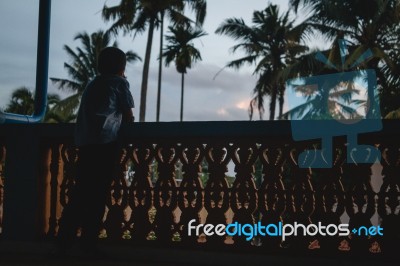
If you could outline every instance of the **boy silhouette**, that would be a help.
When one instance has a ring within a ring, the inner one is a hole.
[[[117,160],[118,144],[118,134],[122,123],[134,121],[133,113],[134,101],[129,89],[129,84],[124,75],[127,60],[126,55],[122,50],[114,47],[107,47],[100,52],[97,65],[99,74],[88,84],[83,93],[79,107],[75,131],[75,143],[79,150],[78,154],[76,182],[68,202],[63,211],[59,224],[58,234],[56,239],[57,253],[64,253],[72,247],[77,234],[77,229],[81,226],[81,238],[82,250],[88,255],[98,253],[96,245],[105,209],[106,199],[114,174]]]

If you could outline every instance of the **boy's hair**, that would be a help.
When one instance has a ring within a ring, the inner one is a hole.
[[[100,52],[98,60],[98,72],[101,74],[117,74],[122,71],[125,70],[127,58],[126,60],[126,54],[121,50],[115,47],[106,47]]]

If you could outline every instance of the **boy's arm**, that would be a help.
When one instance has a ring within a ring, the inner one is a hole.
[[[131,93],[129,89],[129,83],[125,80],[122,81],[118,87],[117,94],[121,108],[122,114],[122,122],[125,123],[130,123],[134,122],[133,107],[134,109],[134,101]]]
[[[126,111],[122,114],[122,121],[126,123],[130,123],[135,121],[134,120],[133,110],[131,107],[130,109],[126,109],[128,110]]]

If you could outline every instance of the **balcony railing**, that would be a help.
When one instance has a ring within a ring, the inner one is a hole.
[[[4,190],[4,171],[5,153],[5,148],[4,144],[0,142],[0,234],[2,233],[3,215],[3,208]]]
[[[290,121],[270,122],[198,122],[176,123],[139,123],[131,125],[123,130],[124,147],[120,152],[118,171],[110,188],[102,231],[98,233],[100,238],[129,243],[237,249],[265,252],[310,252],[314,254],[368,254],[378,256],[394,253],[400,241],[400,143],[399,139],[400,125],[399,121],[383,121],[383,131],[358,135],[359,144],[375,145],[382,153],[381,163],[346,163],[346,137],[336,137],[333,141],[333,166],[329,169],[298,168],[297,159],[299,153],[318,144],[318,140],[299,142],[292,141]],[[68,201],[68,192],[74,184],[77,150],[72,141],[73,124],[37,124],[33,125],[0,125],[0,174],[4,178],[4,203],[1,196],[0,217],[3,222],[3,237],[7,239],[28,239],[55,236],[61,211]],[[379,225],[384,228],[384,236],[291,236],[283,243],[280,237],[255,237],[250,241],[246,241],[246,236],[227,237],[217,236],[210,237],[187,235],[188,222],[193,219],[198,223],[225,224],[237,221],[242,224],[299,223],[307,225],[313,223],[332,224],[349,223],[351,228],[363,226]],[[316,121],[322,128],[330,121]],[[3,195],[3,184],[0,182],[0,196]]]

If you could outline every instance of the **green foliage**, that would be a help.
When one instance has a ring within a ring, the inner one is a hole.
[[[80,46],[73,49],[65,44],[64,49],[70,59],[70,63],[64,63],[64,68],[65,68],[70,79],[56,78],[49,78],[53,83],[58,86],[58,89],[73,93],[72,94],[58,102],[54,109],[58,112],[66,113],[69,116],[73,116],[76,114],[79,104],[81,96],[88,83],[98,74],[97,69],[97,60],[100,53],[103,48],[110,46],[119,47],[116,41],[112,42],[109,32],[104,32],[100,30],[89,35],[87,32],[78,33],[74,39],[80,42]],[[140,60],[140,57],[131,51],[127,51],[127,62],[129,63]]]
[[[370,0],[366,5],[366,1],[358,0],[344,0],[339,2],[336,0],[291,0],[290,4],[296,11],[302,7],[309,11],[309,17],[302,23],[307,29],[307,37],[311,39],[316,34],[320,34],[325,37],[326,41],[334,41],[330,51],[324,51],[324,55],[329,55],[328,59],[336,65],[341,64],[340,54],[331,52],[336,49],[335,44],[337,39],[345,39],[349,41],[349,50],[354,59],[370,48],[374,56],[358,67],[366,69],[375,69],[377,76],[378,89],[380,93],[381,111],[383,117],[391,111],[398,109],[400,105],[399,101],[400,93],[398,89],[400,84],[399,74],[400,72],[399,49],[398,44],[400,40],[400,2],[396,0]],[[327,71],[323,67],[316,71],[309,71],[314,75],[321,71]],[[303,68],[307,68],[308,64],[302,64]]]
[[[25,115],[32,115],[34,111],[34,94],[31,90],[26,87],[17,88],[12,94],[10,101],[4,111],[10,113]],[[59,109],[55,108],[60,101],[59,95],[55,94],[48,94],[47,98],[47,102],[46,113],[43,122],[50,123],[69,122],[75,118],[75,117],[68,114]]]
[[[32,92],[32,91],[25,87],[20,87],[13,91],[12,96],[11,94],[11,99],[6,108],[4,111],[10,113],[14,113],[24,115],[29,115],[33,114],[34,110],[34,96]]]
[[[175,62],[175,65],[178,72],[183,74],[187,73],[187,69],[192,67],[192,64],[202,59],[201,56],[200,51],[194,47],[193,40],[201,37],[206,35],[206,33],[200,29],[193,29],[193,28],[180,25],[176,27],[169,26],[170,35],[165,36],[169,44],[164,48],[164,52],[162,55],[165,59],[165,65],[168,66],[173,62]]]
[[[370,0],[367,5],[363,0],[346,0],[338,2],[337,0],[290,0],[290,10],[280,15],[277,5],[270,4],[263,10],[254,12],[251,26],[246,25],[242,18],[228,18],[217,28],[216,33],[226,35],[239,42],[231,48],[233,53],[240,50],[246,55],[230,62],[225,66],[237,69],[246,64],[254,66],[254,74],[259,77],[253,91],[254,95],[249,108],[250,120],[255,109],[259,110],[261,119],[264,112],[265,98],[270,97],[270,120],[275,118],[276,103],[279,102],[279,118],[289,118],[281,113],[284,101],[285,81],[289,78],[300,76],[317,75],[360,69],[374,69],[377,74],[381,105],[381,112],[383,116],[394,110],[400,108],[400,93],[398,89],[400,84],[400,50],[398,46],[400,39],[400,2],[396,0]],[[325,65],[315,59],[316,51],[312,51],[305,44],[305,40],[313,40],[317,35],[322,35],[327,43],[332,42],[332,46],[327,51],[321,51],[339,70],[330,69]],[[344,66],[336,43],[337,39],[346,39],[349,43],[349,55]],[[347,68],[363,53],[369,49],[373,52],[373,57],[353,69]],[[289,16],[292,9],[297,15],[300,10],[308,12],[308,17],[296,26]]]
[[[195,62],[202,60],[200,52],[194,45],[192,41],[207,34],[199,28],[193,29],[192,27],[183,25],[179,25],[176,27],[169,26],[169,30],[171,34],[166,36],[166,40],[168,41],[168,44],[164,50],[164,52],[161,56],[165,58],[165,65],[168,66],[173,62],[175,62],[176,69],[181,75],[181,104],[180,121],[183,121],[183,113],[184,91],[184,76],[186,73],[188,68],[190,69]]]
[[[246,55],[228,63],[225,67],[237,69],[247,64],[254,66],[254,70],[253,74],[258,76],[258,80],[253,91],[254,96],[250,104],[249,111],[250,120],[251,120],[255,109],[259,110],[261,120],[264,112],[264,97],[270,97],[270,120],[275,120],[275,115],[276,103],[279,102],[279,116],[281,116],[283,111],[284,95],[284,79],[283,72],[286,66],[293,60],[292,58],[307,51],[308,47],[300,43],[305,29],[302,25],[294,26],[294,20],[289,19],[290,11],[280,14],[278,5],[269,4],[263,11],[254,11],[253,18],[251,26],[246,25],[243,19],[235,18],[226,19],[216,30],[216,34],[226,35],[240,42],[231,48],[232,52],[240,50]]]

